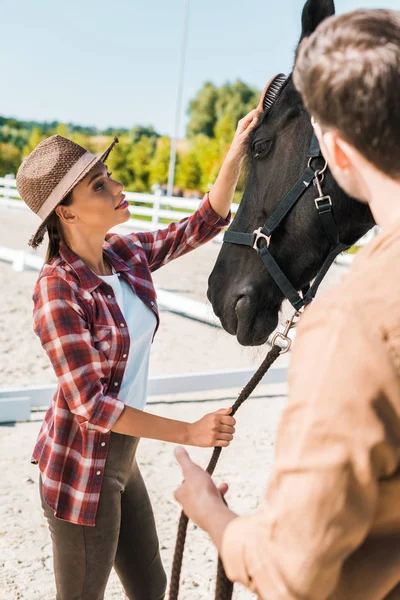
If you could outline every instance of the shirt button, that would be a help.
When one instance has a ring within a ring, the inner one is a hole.
[[[96,475],[100,475],[101,473],[101,471],[97,471],[96,474]]]
[[[108,298],[112,298],[112,295],[108,295]]]
[[[151,306],[154,306],[154,302],[152,300],[151,302]]]
[[[127,356],[127,354],[123,354],[123,358],[126,358]]]
[[[101,446],[103,447],[107,444],[105,442],[101,442]]]
[[[118,386],[119,382],[114,382],[114,386]]]
[[[120,273],[118,271],[117,276],[120,277]]]
[[[126,325],[124,323],[120,323],[121,327],[124,327]]]

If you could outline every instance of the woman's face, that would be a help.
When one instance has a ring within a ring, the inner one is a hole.
[[[113,180],[104,163],[98,163],[72,191],[72,203],[68,206],[59,205],[55,210],[68,230],[73,225],[75,235],[77,227],[81,233],[87,234],[93,232],[105,234],[111,227],[129,220],[130,214],[128,207],[128,203],[124,200],[125,196],[122,192],[124,188],[123,184]],[[122,202],[121,208],[115,208]]]

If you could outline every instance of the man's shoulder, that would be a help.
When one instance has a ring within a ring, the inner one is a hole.
[[[356,313],[359,305],[362,304],[362,300],[365,295],[365,290],[367,286],[365,279],[353,276],[348,272],[340,281],[319,295],[306,309],[302,320],[306,320],[322,318],[329,324],[329,315],[340,313],[344,315],[352,315]]]

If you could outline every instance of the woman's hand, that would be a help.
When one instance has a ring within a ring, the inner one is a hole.
[[[258,107],[250,112],[238,122],[237,129],[228,154],[235,156],[241,160],[246,154],[247,139],[251,131],[256,127],[259,122],[260,116],[263,112]]]
[[[188,445],[203,447],[213,447],[217,446],[224,447],[228,446],[232,440],[235,429],[234,427],[236,420],[228,415],[233,411],[231,407],[227,409],[221,409],[215,412],[206,415],[194,423],[189,424],[188,429]]]

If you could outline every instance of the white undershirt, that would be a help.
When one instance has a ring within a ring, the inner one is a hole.
[[[157,320],[153,312],[135,293],[128,283],[119,278],[113,267],[113,275],[105,276],[97,275],[113,288],[117,302],[127,324],[130,337],[130,347],[125,370],[118,396],[125,404],[138,409],[143,409],[146,403],[150,351]]]

